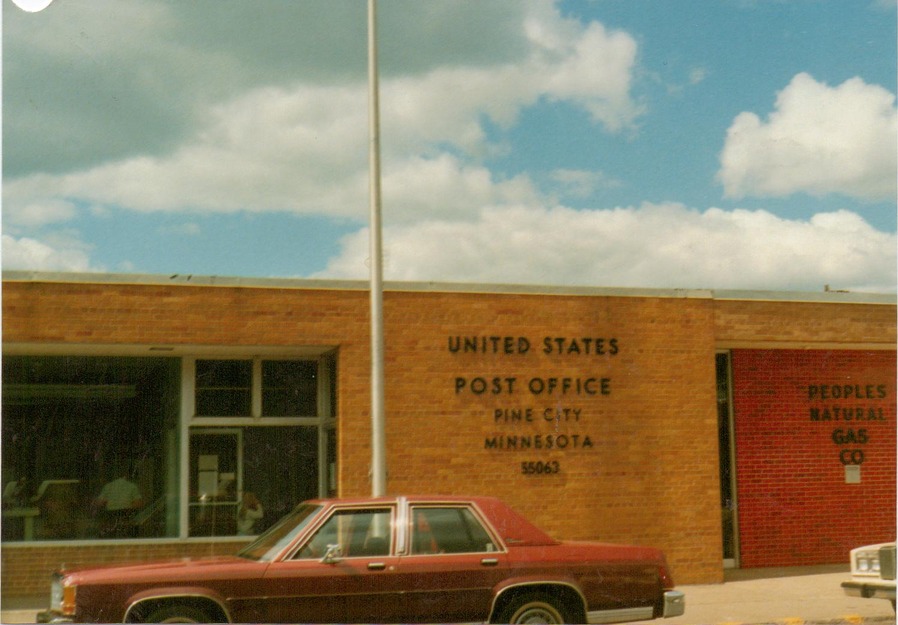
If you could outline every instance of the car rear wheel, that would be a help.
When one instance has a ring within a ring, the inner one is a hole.
[[[213,620],[202,610],[193,606],[177,604],[163,605],[149,613],[143,622],[150,623],[209,623]]]
[[[564,608],[546,594],[541,593],[524,595],[512,601],[500,614],[497,622],[519,625],[529,624],[534,625],[558,625],[572,622]]]

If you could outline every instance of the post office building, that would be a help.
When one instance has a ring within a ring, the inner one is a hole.
[[[810,293],[387,283],[384,293],[384,389],[387,491],[391,494],[466,494],[499,496],[558,538],[645,544],[664,548],[678,584],[721,582],[724,569],[845,563],[852,547],[896,538],[896,296],[823,291]],[[161,557],[231,553],[305,498],[366,495],[371,491],[371,352],[368,283],[182,276],[98,275],[5,272],[3,285],[2,432],[2,582],[4,597],[43,594],[54,567]],[[240,512],[245,501],[256,502],[251,518]]]

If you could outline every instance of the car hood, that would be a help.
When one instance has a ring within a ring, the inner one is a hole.
[[[236,574],[248,578],[262,576],[268,563],[249,560],[235,556],[215,556],[200,558],[184,558],[146,562],[121,564],[59,571],[73,584],[110,584],[155,581],[180,582],[207,579],[218,577],[232,577]]]

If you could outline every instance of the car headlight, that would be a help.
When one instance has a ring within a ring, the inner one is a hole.
[[[878,575],[880,572],[880,564],[878,551],[861,551],[856,554],[855,561],[855,571],[860,574]]]
[[[73,585],[67,584],[63,575],[56,573],[51,580],[51,590],[50,605],[51,609],[59,612],[65,615],[74,615],[76,603],[77,586]]]
[[[50,608],[53,610],[60,611],[62,606],[62,598],[63,594],[62,587],[62,578],[58,575],[54,575],[51,581]]]

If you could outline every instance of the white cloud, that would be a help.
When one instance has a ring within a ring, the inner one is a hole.
[[[15,202],[6,203],[3,208],[6,224],[28,228],[38,228],[50,224],[67,222],[76,216],[76,208],[73,203],[63,199],[35,197],[33,201]]]
[[[4,234],[2,238],[2,263],[4,270],[52,271],[71,272],[102,271],[102,268],[92,266],[87,249],[81,244],[76,241],[43,242],[35,239],[26,237],[18,238]]]
[[[211,111],[205,127],[175,152],[165,157],[139,156],[82,171],[59,175],[37,174],[9,181],[4,186],[4,203],[15,211],[26,204],[58,198],[78,198],[87,203],[145,212],[190,210],[212,212],[292,210],[298,212],[320,212],[338,215],[352,214],[364,199],[367,186],[365,91],[350,87],[299,87],[292,89],[273,88],[257,90]]]
[[[360,218],[366,214],[368,169],[366,86],[359,81],[333,85],[298,84],[257,88],[210,109],[201,128],[168,154],[134,156],[63,174],[40,173],[6,181],[3,200],[13,213],[23,214],[27,206],[77,199],[84,204],[147,212],[192,210],[201,212],[278,211]],[[487,171],[475,163],[491,147],[485,145],[484,118],[505,126],[514,123],[521,110],[542,98],[569,101],[589,112],[595,121],[615,130],[630,124],[639,111],[628,95],[637,45],[627,33],[610,31],[597,23],[585,24],[562,17],[553,3],[529,3],[525,40],[530,43],[515,60],[475,65],[436,66],[417,74],[399,75],[381,81],[385,193],[396,206],[393,216],[400,220],[471,213],[487,203],[527,200],[536,194],[525,179],[495,182]]]
[[[803,192],[816,196],[835,193],[867,200],[889,199],[896,197],[896,138],[898,134],[898,114],[895,107],[895,96],[880,86],[867,84],[859,78],[853,78],[834,88],[819,82],[803,72],[795,76],[788,86],[778,94],[775,109],[765,122],[752,112],[739,113],[729,128],[721,157],[721,168],[718,175],[728,197],[761,196],[771,197]]]
[[[847,211],[819,214],[809,221],[786,220],[764,211],[707,209],[704,213],[678,204],[645,204],[639,207],[581,211],[564,208],[497,207],[487,210],[475,221],[435,221],[388,228],[384,230],[385,278],[394,280],[577,285],[595,286],[820,290],[826,283],[838,288],[894,292],[896,281],[896,235],[877,231],[855,214]],[[342,253],[317,277],[364,278],[367,274],[367,231],[359,231],[342,241]]]
[[[622,31],[610,31],[598,22],[593,22],[584,27],[574,20],[557,20],[557,7],[550,5],[535,5],[540,9],[529,17],[525,26],[532,41],[538,44],[534,52],[535,58],[524,83],[546,84],[543,89],[546,96],[554,100],[571,100],[581,105],[598,121],[615,130],[631,123],[640,110],[630,99],[629,90],[638,46],[632,36]]]

